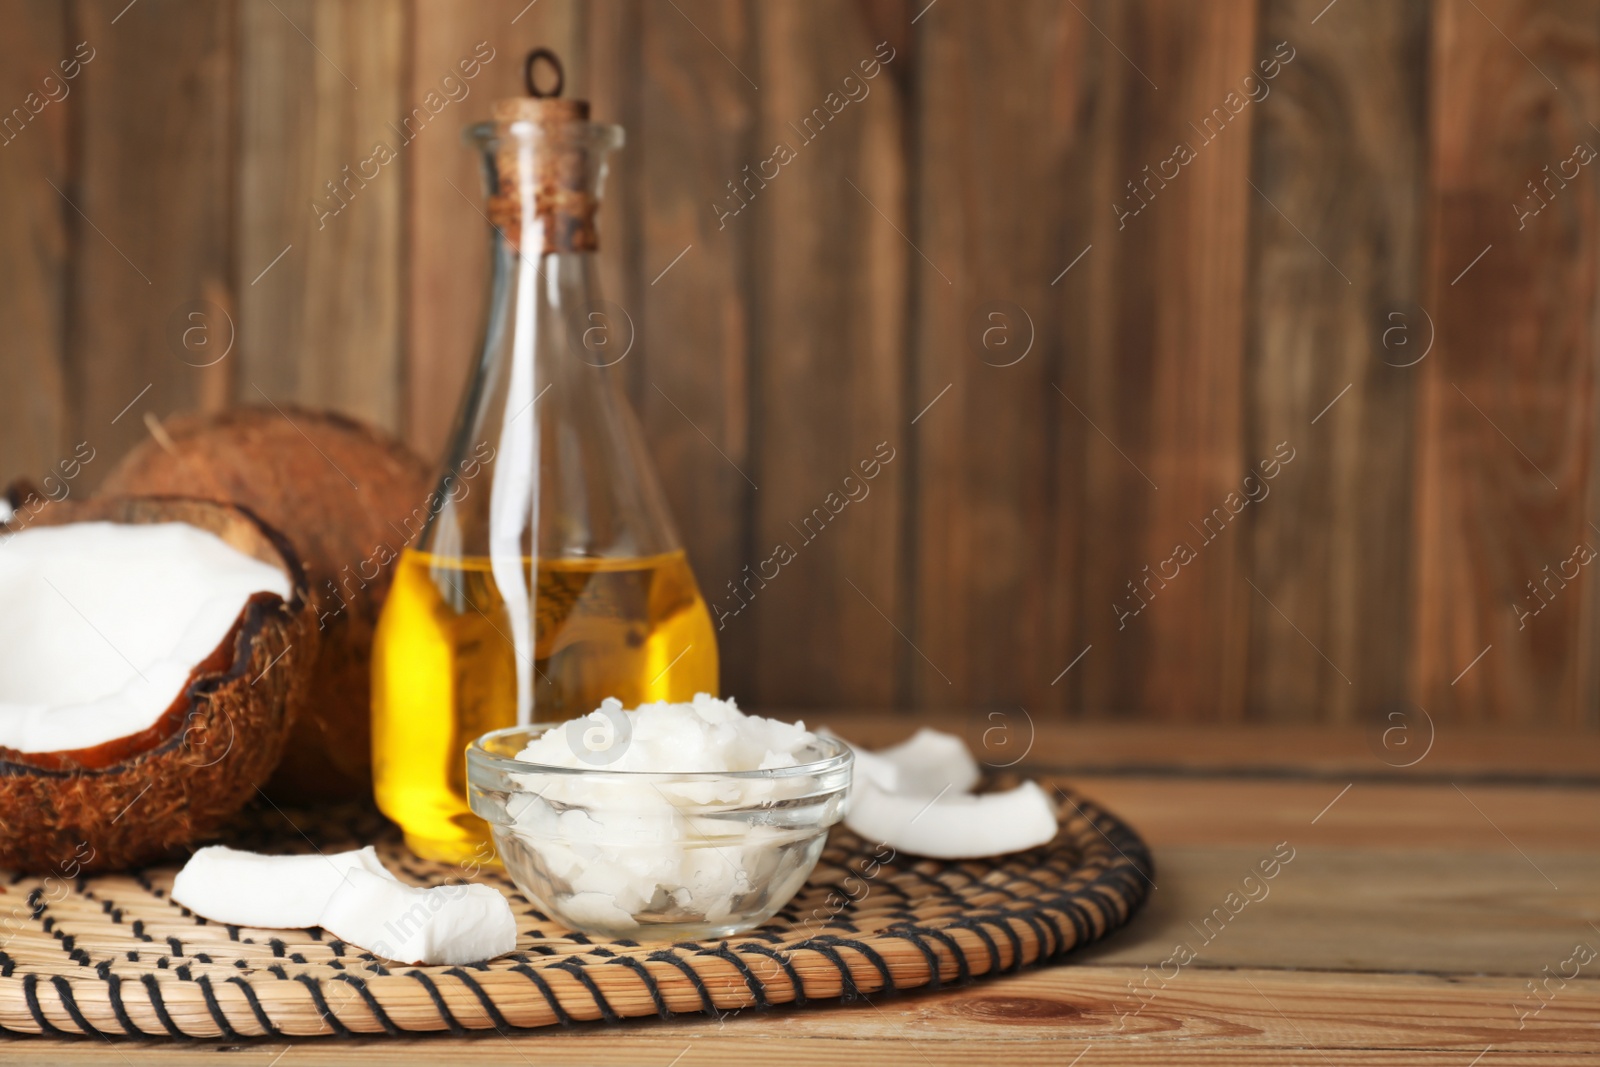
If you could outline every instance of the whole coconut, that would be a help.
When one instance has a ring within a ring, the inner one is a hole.
[[[418,537],[427,518],[433,479],[428,465],[399,442],[358,421],[332,413],[289,407],[235,409],[215,414],[175,418],[163,424],[164,434],[137,445],[111,472],[99,493],[125,495],[176,494],[242,504],[289,538],[305,567],[322,642],[312,674],[309,699],[270,787],[275,798],[317,800],[356,796],[370,789],[370,655],[374,630],[399,552]]]

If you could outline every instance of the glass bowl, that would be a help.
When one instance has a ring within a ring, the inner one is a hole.
[[[517,887],[554,919],[574,929],[615,938],[679,940],[728,936],[761,925],[792,899],[816,864],[830,827],[842,819],[851,783],[853,755],[839,740],[821,737],[798,754],[798,766],[738,772],[654,773],[549,766],[517,760],[516,755],[552,724],[494,730],[473,741],[467,753],[469,803],[473,812],[488,822],[498,854]]]

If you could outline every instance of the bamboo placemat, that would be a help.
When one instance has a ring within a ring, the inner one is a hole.
[[[644,943],[592,940],[549,921],[498,871],[478,875],[507,894],[519,924],[518,951],[488,963],[462,967],[396,967],[312,930],[260,930],[209,923],[169,900],[175,866],[72,880],[14,876],[3,883],[0,926],[0,1028],[20,1033],[239,1038],[524,1028],[831,1001],[978,980],[1060,956],[1123,925],[1146,897],[1153,871],[1147,847],[1132,829],[1085,798],[1060,790],[1061,833],[1046,847],[991,861],[941,862],[903,857],[837,827],[807,886],[772,922],[750,933],[714,942]],[[386,864],[408,882],[435,885],[460,880],[457,868],[417,860],[378,815],[357,809],[316,815],[267,807],[243,815],[228,843],[266,851],[329,850],[377,840]]]

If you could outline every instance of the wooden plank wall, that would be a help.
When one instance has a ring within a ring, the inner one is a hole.
[[[636,350],[618,370],[647,430],[702,586],[724,617],[724,689],[757,706],[981,707],[1041,716],[1352,722],[1422,708],[1434,719],[1600,727],[1600,590],[1586,556],[1600,549],[1596,441],[1597,181],[1585,155],[1600,145],[1600,13],[1582,0],[1071,0],[482,0],[0,1],[0,470],[40,479],[84,443],[96,455],[72,486],[85,492],[153,420],[187,409],[271,401],[333,406],[390,428],[430,455],[441,445],[469,364],[485,267],[476,163],[457,133],[518,85],[525,50],[546,43],[567,56],[570,87],[628,130],[603,213],[607,294],[633,318]],[[328,192],[483,43],[494,51],[476,79],[343,204]],[[782,543],[796,556],[745,605],[729,589]],[[772,179],[749,181],[782,144],[792,156]]]

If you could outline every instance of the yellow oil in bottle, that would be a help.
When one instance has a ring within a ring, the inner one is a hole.
[[[464,749],[477,735],[516,723],[517,669],[511,625],[486,557],[443,557],[408,549],[399,560],[374,641],[373,710],[375,791],[380,808],[400,825],[412,850],[430,859],[458,863],[487,856],[488,828],[470,812],[466,796]],[[628,708],[650,701],[688,701],[696,692],[718,693],[718,657],[710,616],[682,550],[645,558],[542,558],[538,564],[534,661],[534,720],[559,721],[590,713],[607,697],[616,697]]]

